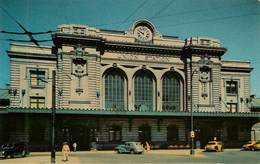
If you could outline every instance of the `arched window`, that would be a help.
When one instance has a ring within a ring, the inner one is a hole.
[[[162,110],[167,111],[179,111],[180,109],[180,89],[181,91],[180,84],[180,80],[178,76],[175,73],[171,72],[166,74],[165,74],[162,81]]]
[[[148,71],[142,70],[138,72],[137,73],[134,80],[134,91],[135,99],[134,97],[135,102],[135,106],[134,104],[135,110],[142,111],[152,111],[153,109],[154,90],[152,74]]]
[[[167,129],[167,141],[169,142],[178,141],[178,134],[179,136],[178,132],[178,128],[176,126],[172,125],[170,126],[168,126]]]
[[[111,109],[124,110],[125,106],[125,101],[124,103],[125,95],[125,79],[121,70],[112,68],[114,69],[110,69],[105,75],[105,108],[107,109]]]

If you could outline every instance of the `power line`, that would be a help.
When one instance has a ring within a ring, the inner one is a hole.
[[[37,40],[32,36],[34,35],[45,34],[50,33],[55,31],[38,32],[33,32],[29,31],[20,23],[10,14],[7,10],[0,6],[0,7],[16,24],[25,32],[12,32],[4,31],[0,31],[0,33],[9,34],[22,35],[26,35],[31,39],[29,40],[23,40],[9,39],[5,39],[9,41],[27,42],[31,42],[38,46],[39,46],[39,43],[37,42],[45,42],[50,40]]]
[[[150,19],[157,18],[155,17],[160,16],[160,14],[168,8],[170,7],[170,5],[176,0],[172,0],[170,1],[165,5],[158,11],[152,16],[148,18]]]
[[[141,9],[148,1],[149,0],[144,0],[143,3],[141,3],[129,16],[122,22],[127,22],[129,18],[130,19],[135,13],[136,15],[137,11]]]
[[[233,16],[220,17],[211,19],[205,19],[201,20],[193,21],[182,23],[170,25],[164,26],[160,26],[157,28],[163,28],[174,27],[178,26],[191,24],[202,23],[207,22],[218,21],[230,19],[243,17],[256,15],[260,15],[260,13],[247,13],[249,14],[245,14]]]
[[[234,5],[232,5],[225,7],[222,6],[218,7],[204,8],[187,11],[182,12],[178,12],[164,15],[159,15],[148,18],[148,19],[153,20],[167,17],[179,15],[189,14],[203,12],[215,10],[229,8],[234,7],[238,7],[248,5],[254,5],[256,4],[251,2],[249,3],[242,3]],[[105,23],[93,25],[96,27],[106,26],[111,25],[115,25],[124,23],[128,23],[136,20],[132,19],[131,20],[123,21],[116,21],[109,23]]]
[[[151,19],[156,19],[168,17],[172,16],[181,15],[196,13],[204,12],[208,11],[212,11],[222,9],[228,8],[237,7],[248,5],[254,5],[256,4],[252,2],[248,3],[249,2],[245,3],[242,3],[234,5],[232,5],[225,7],[221,6],[217,7],[205,8],[198,9],[187,11],[173,13],[164,15],[158,16],[154,18]]]

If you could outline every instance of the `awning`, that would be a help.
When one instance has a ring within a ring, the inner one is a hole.
[[[58,108],[60,109],[55,109],[57,115],[58,114],[66,114],[85,115],[106,116],[139,116],[160,117],[190,117],[192,112],[180,111],[133,111],[105,109],[91,108],[93,109],[78,109],[62,108]],[[234,117],[239,118],[237,117],[252,118],[260,118],[260,112],[202,112],[194,111],[193,114],[194,117]],[[4,108],[0,108],[0,114],[25,113],[32,114],[36,113],[41,114],[50,114],[52,113],[52,109],[48,108],[15,108],[8,107]]]

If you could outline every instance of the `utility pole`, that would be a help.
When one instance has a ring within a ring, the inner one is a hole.
[[[191,125],[190,137],[191,139],[191,148],[190,153],[191,155],[195,154],[194,149],[194,136],[195,138],[193,123],[194,125],[193,120],[193,108],[192,93],[192,81],[194,73],[196,73],[196,70],[193,71],[192,68],[192,57],[191,55],[190,62],[190,107],[191,119],[191,123],[190,121]]]
[[[54,71],[52,71],[52,114],[51,129],[52,127],[51,136],[51,164],[55,164],[56,160],[55,162],[55,122],[56,106],[56,86],[55,88],[56,84],[56,72]]]

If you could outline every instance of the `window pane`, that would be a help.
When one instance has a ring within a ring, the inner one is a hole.
[[[237,83],[238,85],[237,81],[227,81],[226,84],[226,93],[229,94],[237,94],[238,92],[238,87]]]
[[[35,108],[44,108],[45,106],[45,98],[43,97],[30,97],[30,107]]]
[[[42,81],[45,80],[45,71],[33,70],[31,70],[30,73],[30,80],[31,86],[44,86],[45,84],[46,83]]]
[[[105,79],[105,108],[111,108],[119,110],[124,110],[124,79],[123,75],[120,74],[119,70],[115,69],[113,69],[108,73],[106,74]]]
[[[175,74],[171,73],[172,74],[166,74],[164,78],[163,77],[162,92],[162,109],[164,110],[168,110],[173,111],[178,110],[179,112],[180,108],[180,83],[178,78]]]
[[[135,90],[135,110],[144,111],[152,111],[153,109],[153,82],[152,77],[149,73],[145,71],[141,71],[136,75],[134,80]]]

